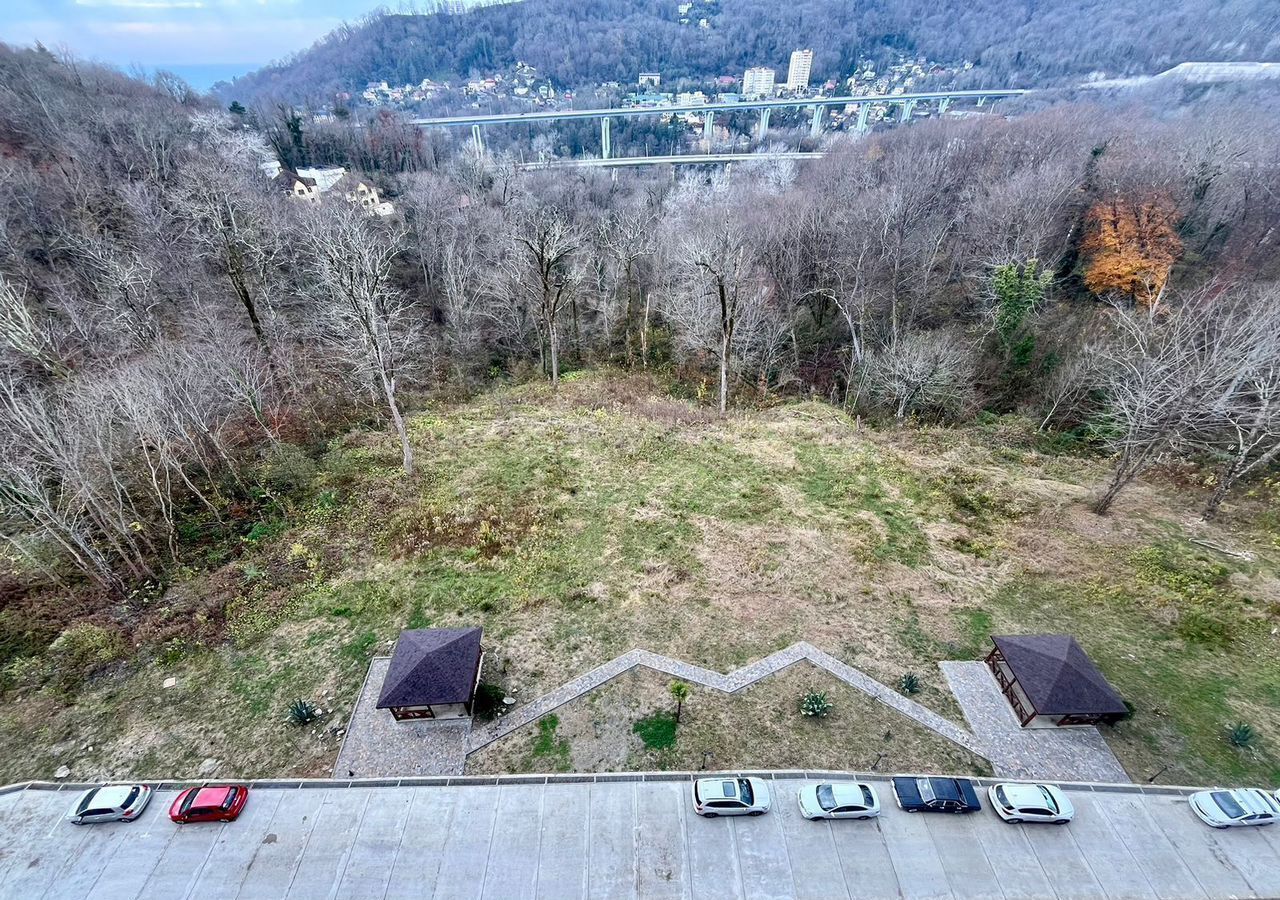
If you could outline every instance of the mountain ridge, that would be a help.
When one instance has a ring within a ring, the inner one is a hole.
[[[814,81],[848,74],[859,58],[909,52],[937,60],[973,59],[972,86],[1031,86],[1076,81],[1099,71],[1113,77],[1153,74],[1188,59],[1280,61],[1280,7],[1265,0],[1173,0],[1156,8],[1135,1],[1067,0],[1056,4],[988,0],[940,5],[923,0],[798,0],[783,6],[759,0],[697,0],[684,25],[675,0],[525,0],[519,3],[477,7],[463,14],[376,14],[343,26],[288,59],[214,88],[223,101],[326,102],[337,91],[354,91],[370,81],[417,83],[423,79],[452,80],[504,68],[524,60],[563,88],[613,81],[632,83],[640,70],[660,71],[665,78],[705,79],[723,74],[739,75],[746,66],[767,65],[784,70],[791,49],[812,47]]]

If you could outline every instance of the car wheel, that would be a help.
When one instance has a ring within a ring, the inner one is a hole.
[[[1005,821],[1011,824],[1021,824],[1023,820],[1019,818],[1015,817],[1008,817]]]
[[[1060,825],[1064,825],[1069,823],[1070,819],[1059,819],[1055,820],[1053,824]]]
[[[865,816],[861,816],[855,817],[859,820],[868,820],[872,817],[871,816],[863,815]]]
[[[763,811],[759,810],[755,810],[748,813],[749,816],[758,816],[763,815]]]

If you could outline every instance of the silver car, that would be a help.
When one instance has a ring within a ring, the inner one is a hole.
[[[1074,816],[1074,807],[1062,791],[1052,784],[999,783],[988,788],[989,799],[998,816],[1008,823],[1039,822],[1058,824],[1067,824]]]
[[[153,794],[152,788],[142,784],[122,784],[91,788],[81,795],[68,813],[68,820],[77,825],[117,821],[130,822],[135,821],[147,806]]]
[[[752,777],[720,777],[699,779],[693,782],[692,795],[695,814],[709,818],[725,815],[742,815],[759,816],[770,810],[771,800],[768,785],[763,779]]]
[[[1272,796],[1264,790],[1255,788],[1203,791],[1192,794],[1189,798],[1190,807],[1202,821],[1215,828],[1268,825],[1280,820],[1280,799]]]
[[[880,815],[880,804],[877,794],[871,785],[860,782],[838,782],[807,785],[801,788],[798,794],[798,803],[802,816],[808,819],[869,819]]]

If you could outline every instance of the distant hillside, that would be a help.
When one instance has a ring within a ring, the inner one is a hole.
[[[1034,85],[1101,71],[1113,76],[1152,74],[1186,60],[1280,60],[1280,5],[1271,0],[1057,0],[791,0],[697,0],[682,24],[677,0],[528,0],[524,3],[478,8],[463,15],[379,15],[339,29],[291,59],[247,75],[218,90],[225,100],[320,98],[379,79],[398,84],[463,76],[526,61],[564,86],[633,80],[639,70],[659,70],[667,77],[738,74],[749,65],[770,65],[784,72],[791,49],[813,47],[815,79],[847,73],[859,56],[902,50],[940,60],[975,59],[977,83]]]

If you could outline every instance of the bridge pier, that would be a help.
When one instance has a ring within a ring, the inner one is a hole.
[[[987,98],[984,96],[980,96],[977,98],[976,105],[980,107],[984,106]]]
[[[870,108],[869,102],[861,102],[859,105],[859,110],[857,124],[857,132],[862,133],[867,132],[869,124],[868,119]]]
[[[472,124],[472,138],[474,150],[477,157],[482,157],[484,153],[484,147],[481,128],[480,124]]]
[[[821,135],[823,128],[823,119],[825,107],[816,104],[812,109],[812,117],[810,127],[810,136],[815,138]]]
[[[611,130],[610,119],[604,116],[601,120],[601,135],[602,159],[609,159],[611,151]]]
[[[769,125],[770,113],[770,108],[766,107],[761,109],[757,136],[757,140],[763,141],[766,137]]]
[[[938,113],[940,117],[945,115],[951,103],[951,96],[945,96],[938,102]]]
[[[714,140],[714,111],[709,110],[704,114],[703,131],[703,138],[707,151],[711,151]]]
[[[916,102],[914,99],[904,100],[902,106],[900,122],[904,123],[909,122],[913,114],[915,108]]]

